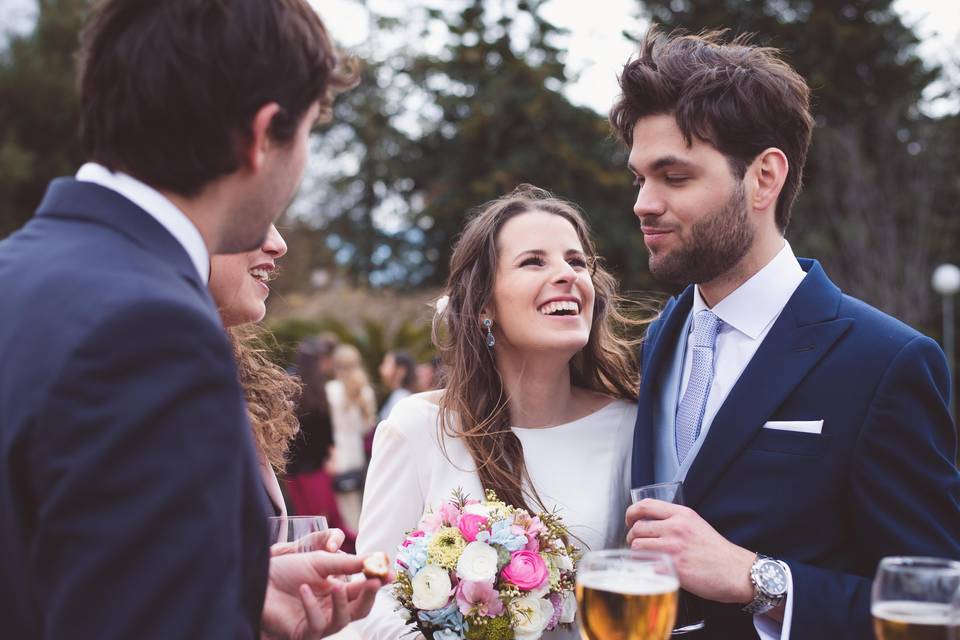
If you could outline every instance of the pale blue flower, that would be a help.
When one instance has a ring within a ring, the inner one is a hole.
[[[511,531],[513,524],[512,520],[504,519],[493,523],[490,531],[481,531],[477,536],[476,540],[490,544],[496,544],[502,546],[511,552],[520,550],[525,548],[528,542],[527,536],[523,534],[515,534]]]
[[[410,539],[413,542],[406,547],[402,546],[398,547],[397,558],[397,562],[405,566],[411,577],[414,577],[427,563],[427,547],[432,536],[424,536]]]
[[[462,638],[469,627],[458,607],[455,599],[445,607],[441,609],[426,611],[419,611],[417,615],[421,622],[442,628],[434,633],[435,640],[452,640]],[[444,633],[449,635],[438,635]]]

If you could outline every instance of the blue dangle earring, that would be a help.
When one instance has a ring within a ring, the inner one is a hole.
[[[486,340],[486,344],[489,349],[493,348],[495,344],[495,337],[492,332],[492,326],[493,322],[490,318],[485,318],[482,323],[487,330]]]

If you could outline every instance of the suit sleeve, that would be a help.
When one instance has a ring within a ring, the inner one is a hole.
[[[878,387],[854,452],[850,481],[851,518],[856,540],[857,564],[870,578],[848,575],[790,561],[795,591],[792,638],[872,638],[870,611],[871,578],[881,558],[892,555],[915,555],[960,559],[960,474],[956,468],[957,433],[948,412],[949,376],[943,354],[935,343],[927,337],[917,337],[906,344],[892,361]]]
[[[244,607],[242,564],[241,524],[242,480],[252,457],[249,433],[232,358],[221,329],[194,309],[157,302],[109,314],[109,320],[88,334],[60,372],[38,422],[31,448],[32,489],[39,498],[29,559],[43,610],[45,638],[81,638],[254,638],[260,611],[253,620]]]

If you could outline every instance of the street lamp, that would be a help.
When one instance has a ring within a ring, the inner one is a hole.
[[[938,266],[934,271],[932,277],[932,288],[942,297],[943,313],[943,346],[947,360],[951,381],[954,388],[950,390],[950,414],[952,418],[956,419],[954,390],[956,386],[954,379],[954,313],[953,298],[960,289],[960,268],[953,264],[946,263]]]

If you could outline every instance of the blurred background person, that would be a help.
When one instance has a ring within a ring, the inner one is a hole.
[[[416,387],[416,362],[410,354],[404,351],[389,351],[385,355],[379,367],[378,371],[382,382],[389,391],[389,395],[381,407],[379,415],[380,420],[384,420],[389,417],[390,412],[397,402],[413,393]]]
[[[330,404],[327,397],[326,384],[334,377],[333,357],[338,344],[337,336],[325,334],[301,342],[296,353],[296,368],[302,383],[302,390],[296,410],[300,431],[292,446],[288,468],[289,474],[284,484],[291,513],[302,515],[326,515],[329,526],[343,530],[346,535],[342,547],[347,553],[354,550],[355,526],[351,527],[344,519],[338,506],[333,486],[333,475],[327,468],[334,441]]]
[[[376,418],[376,405],[375,394],[363,365],[362,356],[355,346],[343,343],[333,351],[333,363],[334,379],[326,383],[326,395],[329,403],[334,445],[328,467],[333,472],[333,483],[337,504],[345,523],[351,531],[356,532],[359,522],[364,471],[367,459],[364,449],[364,438],[373,428]]]
[[[426,362],[417,364],[416,369],[416,391],[419,392],[431,391],[442,387],[442,383],[441,376],[442,372],[439,357],[435,356]]]

